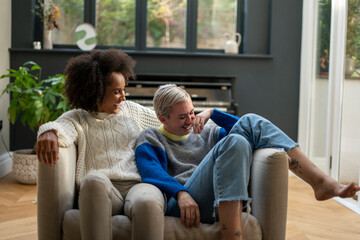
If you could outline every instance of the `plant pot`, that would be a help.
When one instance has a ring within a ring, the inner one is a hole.
[[[355,60],[352,58],[346,58],[345,63],[345,75],[347,76],[351,76],[353,73],[355,69]]]
[[[37,156],[32,149],[24,149],[22,150],[18,150],[13,153],[13,173],[16,179],[19,183],[28,184],[36,184],[37,182],[37,163],[38,161]]]

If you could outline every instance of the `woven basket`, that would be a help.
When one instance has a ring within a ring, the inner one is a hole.
[[[15,177],[18,182],[25,184],[36,184],[37,182],[37,156],[33,151],[32,149],[26,149],[22,150],[18,150],[13,153],[13,172]]]

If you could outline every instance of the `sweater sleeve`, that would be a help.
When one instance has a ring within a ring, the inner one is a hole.
[[[38,131],[37,136],[38,137],[43,133],[50,130],[55,130],[58,138],[60,148],[61,147],[68,147],[73,143],[77,144],[78,135],[78,131],[76,130],[76,126],[79,121],[79,115],[80,114],[77,112],[81,110],[72,110],[67,112],[66,112],[59,117],[59,118],[54,121],[41,125]]]
[[[126,104],[133,118],[138,124],[142,131],[143,130],[152,127],[156,128],[160,126],[160,122],[157,117],[154,111],[148,108],[134,102],[130,101],[125,101],[124,103]]]
[[[239,117],[235,116],[229,114],[216,109],[214,109],[210,119],[219,126],[221,127],[221,128],[219,132],[219,140],[221,139],[228,134],[234,125],[239,119]]]
[[[143,182],[152,184],[156,186],[167,195],[176,198],[177,193],[180,191],[188,191],[186,188],[166,172],[167,168],[167,159],[165,151],[161,147],[155,146],[146,141],[142,141],[137,146],[135,153],[136,161]],[[143,139],[146,138],[146,130],[140,135],[139,139]]]

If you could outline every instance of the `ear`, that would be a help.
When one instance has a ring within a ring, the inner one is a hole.
[[[158,118],[160,122],[164,124],[166,122],[166,118],[162,115],[158,115]]]

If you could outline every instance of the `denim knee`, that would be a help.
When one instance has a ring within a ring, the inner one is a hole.
[[[230,151],[235,153],[233,154],[240,153],[248,153],[252,152],[250,143],[249,142],[246,138],[238,134],[229,134],[224,140],[223,147],[227,147],[226,148],[225,150]]]
[[[275,125],[265,118],[253,113],[249,113],[241,117],[231,130],[229,134],[238,134],[243,136],[247,139],[251,146],[253,151],[257,149],[264,148],[272,148],[283,149],[287,152],[294,147],[299,145],[296,143],[280,129]]]
[[[255,120],[263,120],[268,121],[263,117],[254,113],[248,113],[246,114],[245,114],[241,117],[243,118]]]

